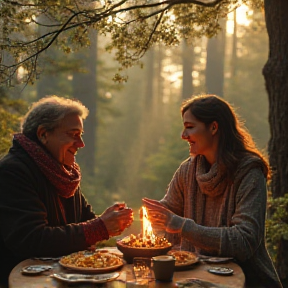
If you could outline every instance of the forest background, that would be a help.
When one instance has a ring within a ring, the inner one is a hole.
[[[268,51],[268,38],[264,20],[264,11],[252,10],[243,5],[228,15],[227,19],[221,22],[222,30],[212,38],[201,37],[190,42],[184,41],[174,47],[166,47],[159,44],[150,49],[142,59],[143,65],[121,70],[127,81],[113,82],[118,65],[114,54],[106,51],[107,38],[90,30],[91,45],[67,56],[53,45],[41,60],[42,73],[33,85],[23,87],[14,82],[15,88],[1,86],[0,104],[10,109],[1,111],[1,128],[0,133],[1,141],[0,154],[5,154],[11,144],[11,135],[19,129],[19,117],[25,113],[30,103],[50,94],[80,99],[90,110],[90,115],[84,125],[85,132],[84,139],[86,147],[78,153],[77,160],[81,166],[83,176],[82,190],[99,215],[106,207],[117,201],[124,201],[134,209],[135,223],[123,235],[140,232],[140,225],[138,215],[142,197],[161,199],[173,174],[182,161],[189,156],[187,144],[180,137],[182,126],[180,114],[180,106],[182,101],[190,96],[205,93],[214,93],[228,100],[237,110],[261,150],[267,153],[267,145],[270,135],[268,120],[268,100],[261,71],[267,59]],[[20,83],[25,74],[24,70],[18,69],[17,78]],[[12,112],[12,119],[7,123],[7,112]]]
[[[17,107],[22,115],[30,103],[47,95],[55,95],[80,99],[90,110],[90,115],[84,123],[84,139],[86,147],[78,152],[77,159],[81,166],[83,176],[82,189],[97,213],[101,213],[106,207],[116,201],[124,201],[136,211],[141,207],[141,197],[161,199],[173,174],[182,161],[190,155],[186,141],[181,140],[182,123],[180,109],[181,102],[192,95],[207,93],[216,94],[226,99],[233,105],[253,136],[259,148],[267,154],[267,143],[269,139],[268,102],[261,70],[267,58],[268,44],[263,11],[254,11],[243,5],[228,16],[227,20],[222,22],[222,31],[216,36],[210,39],[203,37],[190,43],[183,42],[175,47],[166,47],[159,45],[153,48],[143,57],[141,66],[129,68],[121,73],[129,79],[120,83],[112,82],[118,64],[113,58],[113,54],[105,51],[106,38],[91,32],[91,46],[84,48],[78,52],[66,55],[55,47],[46,52],[45,59],[42,63],[43,71],[34,85],[24,87],[18,85],[5,89],[6,98],[13,100],[25,100]],[[11,143],[11,133],[9,133],[2,152],[4,155]],[[17,116],[13,127],[13,132],[20,130]],[[19,70],[18,81],[23,76]],[[184,70],[188,66],[188,73]]]

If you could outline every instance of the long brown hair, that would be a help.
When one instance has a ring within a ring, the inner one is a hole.
[[[232,177],[237,168],[239,162],[246,154],[252,154],[259,157],[262,161],[262,169],[264,174],[267,179],[270,175],[270,171],[268,163],[264,156],[257,148],[255,143],[247,129],[245,128],[244,123],[240,120],[232,106],[227,101],[215,95],[201,95],[190,98],[182,103],[181,110],[182,116],[188,110],[200,121],[204,123],[207,126],[211,124],[215,120],[218,124],[219,141],[218,154],[218,160],[226,166],[229,173],[229,177]]]

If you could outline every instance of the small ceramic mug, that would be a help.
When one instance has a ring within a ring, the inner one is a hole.
[[[172,281],[175,268],[175,260],[174,256],[168,255],[160,255],[158,256],[152,257],[152,269],[154,272],[155,279],[158,281]]]

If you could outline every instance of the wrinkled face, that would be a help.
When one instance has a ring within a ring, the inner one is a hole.
[[[42,135],[41,140],[44,145],[56,160],[60,163],[64,165],[70,166],[74,163],[76,154],[78,149],[84,147],[85,145],[82,138],[83,130],[83,121],[81,117],[76,114],[69,114],[64,117],[59,126],[52,131],[47,131]]]
[[[187,141],[189,143],[190,149],[189,151],[191,156],[195,156],[199,154],[204,155],[208,161],[214,159],[216,151],[214,135],[215,135],[218,127],[217,124],[213,123],[210,126],[206,127],[205,123],[202,122],[196,119],[192,113],[188,109],[183,116],[183,122],[184,128],[182,134],[182,139]]]

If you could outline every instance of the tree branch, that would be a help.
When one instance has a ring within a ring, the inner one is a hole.
[[[205,7],[213,7],[226,0],[170,0],[158,1],[153,3],[135,4],[129,4],[129,1],[125,0],[120,1],[113,5],[109,4],[100,8],[81,10],[76,0],[74,6],[78,12],[68,7],[61,7],[57,5],[52,6],[53,8],[52,12],[50,12],[50,7],[39,4],[26,3],[24,4],[19,1],[2,0],[5,4],[16,6],[18,9],[22,7],[35,7],[35,16],[38,8],[42,15],[42,12],[45,7],[44,14],[49,14],[54,16],[54,11],[61,9],[54,19],[65,19],[64,23],[52,24],[41,23],[33,18],[34,25],[50,28],[57,28],[29,41],[14,41],[12,46],[9,42],[9,44],[2,44],[0,49],[9,51],[13,56],[13,51],[18,57],[19,53],[16,48],[26,47],[22,54],[20,49],[20,55],[24,57],[17,62],[10,65],[6,65],[2,64],[3,58],[0,64],[2,75],[13,77],[16,72],[18,67],[24,63],[30,61],[34,62],[31,66],[31,74],[28,73],[28,79],[32,80],[32,76],[37,69],[37,60],[39,55],[50,47],[62,33],[84,25],[87,26],[92,25],[106,19],[111,16],[121,15],[122,13],[131,11],[140,10],[147,11],[147,15],[141,15],[124,23],[124,25],[128,25],[134,22],[142,21],[153,17],[160,14],[160,15],[151,31],[149,31],[149,36],[146,42],[134,55],[141,58],[149,48],[154,34],[161,23],[165,11],[169,10],[174,6],[182,4],[193,4]],[[39,42],[48,39],[48,43],[43,46],[42,44],[38,45]],[[38,50],[34,51],[31,48],[32,54],[29,55],[29,47],[34,49],[37,45]],[[66,20],[67,13],[73,13]],[[2,37],[2,43],[8,40]],[[8,27],[14,26],[9,23]],[[12,16],[7,19],[12,19]],[[15,50],[11,51],[12,47]]]

